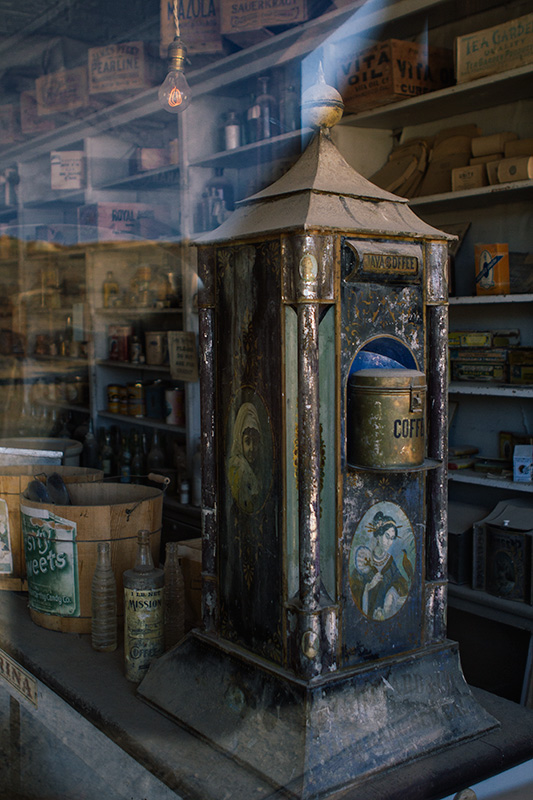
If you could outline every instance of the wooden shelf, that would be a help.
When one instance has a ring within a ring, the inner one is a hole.
[[[526,201],[533,198],[533,180],[524,180],[482,187],[463,191],[449,192],[434,195],[411,198],[409,205],[414,208],[423,208],[433,212],[443,211],[451,208],[455,209],[478,208],[493,206],[498,203],[505,203],[517,201]]]
[[[96,360],[97,366],[106,368],[132,370],[138,372],[153,372],[169,374],[170,373],[170,369],[169,365],[151,365],[144,363],[139,363],[139,364],[122,361],[118,361],[106,359]]]
[[[109,412],[104,410],[97,412],[97,415],[102,418],[119,422],[163,430],[172,433],[181,434],[185,435],[186,431],[184,427],[170,425],[160,420],[146,417],[138,417]]]
[[[507,294],[493,295],[449,296],[449,305],[473,305],[494,304],[517,303],[529,303],[533,302],[533,294],[528,293],[522,294]]]
[[[449,383],[448,390],[448,394],[476,395],[480,395],[496,397],[523,398],[533,398],[533,386],[528,384],[520,385],[500,384],[496,384],[472,381],[453,381]]]
[[[486,474],[479,473],[474,470],[466,469],[462,470],[448,470],[448,480],[452,482],[463,483],[482,486],[490,488],[495,488],[524,493],[533,493],[533,483],[521,483],[512,481],[512,479],[500,477],[490,477]]]

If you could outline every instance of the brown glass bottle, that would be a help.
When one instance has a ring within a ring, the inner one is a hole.
[[[138,548],[135,566],[123,573],[124,597],[124,642],[125,674],[127,679],[134,682],[140,682],[146,673],[152,660],[164,652],[164,608],[163,604],[164,576],[163,570],[155,567],[150,548],[150,535],[148,530],[140,530],[138,534]]]

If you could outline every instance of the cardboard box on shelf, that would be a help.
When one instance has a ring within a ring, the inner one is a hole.
[[[469,165],[452,169],[451,177],[452,183],[452,191],[461,191],[481,187],[487,185],[487,177],[485,164],[477,164],[475,165]]]
[[[508,351],[504,349],[456,349],[450,349],[451,378],[455,381],[500,382],[507,382],[508,376]]]
[[[178,13],[180,36],[185,44],[189,55],[196,54],[224,53],[225,48],[220,29],[220,0],[201,0],[195,3],[178,3]],[[175,39],[174,6],[172,0],[161,0],[160,11],[160,55],[163,59],[167,57],[168,45]]]
[[[134,239],[159,239],[169,237],[172,233],[169,220],[169,212],[167,207],[137,203],[103,202],[86,205],[78,208],[78,238],[79,242],[98,241],[110,241]]]
[[[88,78],[89,94],[94,94],[143,89],[152,86],[155,80],[154,66],[143,41],[134,41],[124,43],[112,44],[88,49]]]
[[[274,33],[268,29],[281,26],[285,27],[303,23],[311,19],[323,10],[330,3],[323,0],[284,0],[284,2],[255,2],[255,0],[244,0],[244,2],[235,2],[235,0],[220,0],[220,31],[226,38],[240,46],[247,47],[271,37]]]
[[[511,384],[528,384],[533,383],[533,348],[523,347],[518,348],[509,349],[509,379]]]
[[[468,330],[466,331],[449,331],[448,338],[448,345],[452,348],[488,348],[492,347],[493,341],[493,336],[492,331],[478,331]]]
[[[533,253],[512,251],[509,253],[510,277],[510,290],[512,294],[533,293]]]
[[[533,445],[528,444],[516,445],[513,452],[513,481],[518,482],[528,483],[533,481]]]
[[[529,156],[533,155],[533,138],[527,138],[525,139],[515,139],[515,140],[506,142],[504,150],[504,157],[509,158],[521,156]]]
[[[82,189],[85,185],[85,160],[83,151],[53,151],[50,153],[51,175],[51,190],[57,190]]]
[[[502,183],[525,180],[529,180],[533,178],[533,156],[524,156],[520,157],[506,158],[499,162],[497,171],[498,181]]]
[[[453,58],[451,50],[429,46],[413,42],[393,39],[371,44],[356,51],[351,59],[342,59],[337,68],[337,87],[343,98],[346,111],[358,112],[400,100],[420,95],[451,85],[453,81]]]
[[[478,135],[479,129],[476,125],[468,125],[442,130],[435,138],[427,170],[422,182],[418,194],[425,196],[452,191],[452,169],[468,166],[471,155],[471,143],[473,136]]]
[[[169,151],[165,148],[153,148],[137,147],[130,163],[130,168],[132,173],[142,172],[157,169],[166,166],[170,163],[170,156]]]
[[[88,106],[88,89],[87,70],[86,65],[72,69],[64,69],[44,75],[36,79],[35,87],[38,115],[43,116],[84,108]]]
[[[484,156],[504,151],[506,143],[518,139],[518,135],[514,132],[509,132],[505,131],[494,134],[483,136],[473,138],[471,143],[472,153],[474,157]]]
[[[456,39],[456,75],[458,83],[466,82],[505,71],[514,69],[533,62],[533,13],[521,17],[487,29],[481,30],[461,36]]]
[[[489,244],[475,244],[474,250],[475,262],[475,273],[476,295],[508,294],[510,289],[509,251],[508,244],[504,243],[493,243]]]

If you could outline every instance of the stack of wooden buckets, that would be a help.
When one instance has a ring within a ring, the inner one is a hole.
[[[62,632],[91,633],[91,585],[97,558],[97,543],[110,541],[111,560],[117,583],[117,608],[119,617],[123,615],[122,572],[134,566],[137,550],[137,532],[141,529],[149,530],[154,563],[158,564],[162,515],[163,492],[159,489],[141,485],[114,483],[104,483],[102,471],[82,467],[32,464],[0,467],[0,590],[27,591],[31,618],[41,627]],[[36,479],[45,482],[54,471],[59,474],[67,486],[71,502],[68,506],[27,499],[27,486]]]

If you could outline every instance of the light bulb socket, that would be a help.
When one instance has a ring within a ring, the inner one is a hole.
[[[177,71],[183,71],[187,56],[187,49],[179,36],[176,36],[173,41],[169,44],[167,54],[170,68]]]

